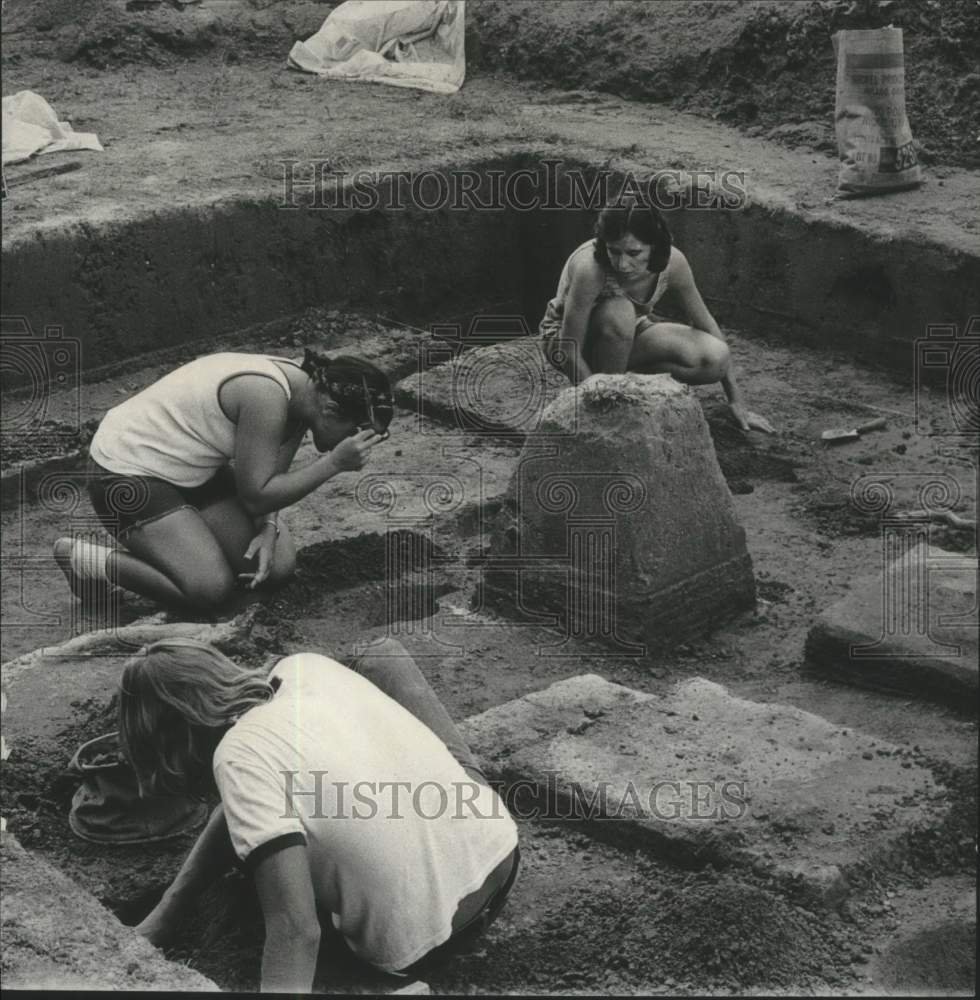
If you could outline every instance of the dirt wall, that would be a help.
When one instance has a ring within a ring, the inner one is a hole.
[[[258,203],[238,202],[204,209],[184,208],[123,225],[77,226],[25,239],[4,255],[3,296],[5,315],[27,315],[38,337],[47,325],[69,327],[77,341],[82,370],[100,367],[141,353],[214,336],[297,313],[308,306],[324,304],[359,306],[408,321],[435,313],[445,318],[506,299],[519,285],[520,260],[507,250],[520,244],[515,214],[502,212],[306,210],[288,210],[270,201]],[[6,372],[11,381],[23,381],[16,372]]]
[[[124,224],[73,227],[20,239],[5,253],[2,281],[5,314],[29,316],[36,337],[49,325],[66,327],[77,341],[82,370],[90,370],[149,351],[213,337],[294,314],[311,305],[355,308],[417,324],[520,306],[529,331],[535,330],[569,252],[591,234],[593,214],[586,210],[536,211],[286,210],[273,201],[240,201],[207,208],[190,207]],[[958,324],[975,310],[975,289],[980,286],[980,258],[908,238],[879,236],[837,223],[809,219],[760,199],[736,210],[680,208],[666,213],[675,240],[687,255],[708,304],[721,322],[816,346],[831,345],[877,363],[910,372],[915,342],[931,323]],[[497,161],[453,165],[483,172],[534,168],[536,159],[524,154]],[[23,383],[29,372],[4,371],[5,383]]]

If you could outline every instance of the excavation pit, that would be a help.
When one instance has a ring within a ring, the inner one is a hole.
[[[914,739],[966,769],[974,766],[969,732],[940,707],[884,702],[869,692],[836,692],[799,676],[805,634],[817,612],[842,596],[847,583],[881,556],[874,530],[842,543],[826,522],[849,512],[846,489],[829,516],[793,508],[794,491],[867,471],[860,463],[918,471],[933,457],[935,440],[902,436],[914,423],[896,417],[883,435],[832,455],[816,446],[819,430],[854,417],[849,401],[907,410],[909,382],[846,361],[829,404],[823,371],[829,351],[853,351],[852,316],[865,316],[861,352],[881,364],[902,365],[928,319],[966,310],[977,262],[961,249],[946,255],[909,237],[889,239],[758,200],[740,211],[678,212],[668,218],[715,315],[733,332],[732,347],[754,406],[786,430],[779,442],[748,439],[732,428],[715,390],[697,390],[757,575],[763,603],[667,652],[647,658],[625,656],[584,639],[553,655],[567,638],[556,625],[524,629],[472,607],[491,533],[526,433],[507,424],[457,421],[458,411],[403,392],[392,439],[371,470],[304,503],[292,515],[301,552],[297,580],[264,600],[236,652],[260,662],[305,647],[346,654],[364,632],[405,638],[454,717],[466,717],[574,674],[593,671],[657,696],[675,678],[702,675],[748,697],[784,697],[844,725],[861,725],[894,740]],[[175,361],[225,345],[291,354],[311,337],[323,346],[356,350],[358,337],[382,343],[377,359],[410,379],[413,366],[427,374],[462,352],[532,332],[568,251],[589,234],[587,212],[337,212],[285,211],[272,199],[171,210],[138,220],[17,235],[4,249],[4,308],[30,317],[29,350],[47,359],[47,331],[60,324],[77,346],[82,369],[77,385],[40,395],[23,390],[24,371],[4,369],[15,391],[3,404],[22,449],[5,473],[5,660],[68,636],[80,626],[48,552],[51,540],[86,508],[59,506],[55,485],[78,478],[77,439],[66,433],[65,456],[28,453],[39,398],[57,427],[80,428]],[[588,943],[596,925],[608,945],[627,919],[612,896],[582,892],[581,873],[624,887],[628,900],[646,900],[629,842],[610,848],[575,830],[530,822],[521,830],[531,861],[526,884],[492,933],[487,963],[469,960],[432,985],[449,989],[545,989],[567,974],[567,988],[638,991],[679,975],[705,944],[664,964],[641,957],[668,927],[644,937],[634,923],[615,974]],[[46,661],[10,682],[5,734],[14,752],[3,768],[3,814],[28,848],[57,866],[130,923],[138,920],[177,868],[188,841],[149,851],[94,848],[70,837],[62,769],[79,742],[112,728],[108,698],[119,664],[94,657],[76,663]],[[171,954],[226,988],[254,989],[261,927],[247,884],[233,876],[214,887]],[[793,955],[807,934],[819,939],[805,975],[847,981],[849,965],[823,916],[791,925]],[[675,913],[711,910],[710,873],[689,907],[681,906],[689,873],[649,858],[642,874],[662,885]],[[541,157],[525,151],[469,164],[485,182],[491,171],[541,170]],[[362,980],[328,951],[321,986],[380,989],[387,984]],[[770,979],[754,953],[739,959],[772,988],[802,986],[783,969]],[[590,956],[561,972],[542,958],[558,948]],[[879,277],[872,288],[848,278],[858,258]],[[531,940],[541,968],[511,962],[524,940]],[[964,476],[962,512],[975,502],[974,485]],[[377,483],[387,477],[403,487],[381,497]],[[924,404],[942,417],[944,399],[926,394]],[[779,888],[763,883],[750,897],[764,901]],[[727,882],[719,890],[727,901],[739,893]],[[558,901],[546,902],[545,891],[558,883]],[[886,282],[895,300],[880,300]]]

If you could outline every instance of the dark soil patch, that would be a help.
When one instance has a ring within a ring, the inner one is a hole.
[[[207,56],[233,62],[277,49],[285,57],[293,42],[313,35],[336,2],[304,0],[270,3],[265,0],[245,0],[237,4],[196,3],[184,5],[162,0],[128,0],[124,3],[99,0],[12,0],[4,8],[4,34],[16,39],[18,44],[6,58],[22,59],[27,54],[39,54],[104,70],[126,64],[169,65],[190,57]]]
[[[854,506],[851,495],[850,484],[831,479],[820,482],[811,480],[794,488],[800,512],[812,523],[820,534],[828,538],[849,537],[871,537],[881,534],[881,518],[879,514],[860,511]]]
[[[75,705],[77,722],[65,729],[53,740],[17,739],[0,773],[0,801],[10,830],[24,845],[69,874],[99,899],[127,898],[144,882],[169,883],[194,839],[195,834],[186,834],[171,840],[141,845],[101,845],[83,841],[72,832],[68,820],[72,797],[79,783],[78,777],[68,774],[67,765],[80,744],[117,728],[115,699],[98,703],[92,700]]]
[[[910,993],[953,995],[958,994],[969,995],[976,991],[976,923],[951,921],[938,927],[931,928],[897,942],[884,953],[882,963],[882,978],[884,987]]]
[[[778,441],[766,439],[758,433],[748,434],[734,424],[727,406],[714,406],[704,408],[720,468],[733,494],[745,494],[753,492],[755,482],[768,481],[796,483],[798,479],[796,469],[800,463],[790,455],[781,453]]]
[[[763,885],[719,875],[712,871],[679,875],[667,880],[641,861],[628,885],[583,885],[540,917],[534,929],[523,937],[521,949],[508,951],[509,966],[498,986],[505,991],[530,983],[547,992],[591,991],[633,993],[658,988],[671,993],[789,987],[800,990],[812,985],[850,981],[849,952],[843,945],[845,934],[832,928],[829,921],[792,904]],[[500,967],[500,946],[491,946],[484,957],[463,960],[449,978],[433,977],[432,986],[439,991],[456,992],[481,963]]]
[[[978,775],[976,766],[970,768],[958,767],[944,761],[932,760],[928,763],[937,779],[950,790],[951,808],[939,823],[914,831],[908,835],[905,849],[908,853],[907,864],[916,871],[932,875],[976,870],[978,823]]]

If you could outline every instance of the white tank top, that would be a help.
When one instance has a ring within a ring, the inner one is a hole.
[[[278,365],[268,356],[238,353],[220,353],[199,358],[175,370],[108,412],[103,419],[90,445],[90,455],[98,464],[115,473],[159,478],[181,487],[195,487],[203,484],[232,459],[235,449],[236,426],[221,409],[218,393],[225,382],[244,373],[270,377],[282,387],[288,401],[292,397],[289,381]],[[276,359],[285,364],[295,364],[284,359]]]

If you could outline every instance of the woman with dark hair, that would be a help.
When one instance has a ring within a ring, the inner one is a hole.
[[[604,209],[597,219],[594,238],[579,246],[566,261],[555,296],[548,304],[539,332],[551,343],[553,361],[576,385],[594,373],[668,373],[681,382],[698,385],[720,382],[737,423],[744,430],[774,431],[767,420],[748,410],[734,376],[729,350],[720,329],[701,298],[687,259],[672,242],[670,231],[656,208],[631,201]],[[675,293],[687,316],[688,324],[669,322],[654,314],[654,307],[667,291]]]
[[[287,579],[295,567],[295,548],[278,513],[341,472],[361,469],[373,447],[384,439],[393,413],[391,387],[383,371],[357,357],[327,358],[306,350],[302,363],[263,355],[223,353],[202,357],[182,366],[106,413],[91,443],[86,485],[97,516],[119,543],[114,549],[82,539],[60,538],[53,551],[76,597],[114,585],[166,604],[211,611],[228,602],[237,581],[250,588]],[[322,456],[297,469],[289,468],[307,430]]]
[[[213,647],[189,638],[157,642],[136,655],[124,668],[119,701],[120,742],[145,791],[188,793],[217,789],[221,802],[163,898],[136,929],[155,945],[165,945],[178,930],[198,895],[237,862],[254,881],[266,928],[261,975],[262,991],[308,992],[312,986],[321,936],[320,911],[358,957],[389,973],[417,976],[427,965],[471,942],[495,919],[516,879],[520,860],[516,826],[440,702],[404,648],[391,639],[372,644],[351,668],[316,653],[298,653],[279,661],[270,674],[241,667]]]

